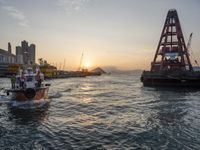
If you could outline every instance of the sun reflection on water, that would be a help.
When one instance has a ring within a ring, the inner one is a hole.
[[[92,102],[92,98],[90,97],[83,97],[82,102],[83,100],[83,103],[87,104]]]

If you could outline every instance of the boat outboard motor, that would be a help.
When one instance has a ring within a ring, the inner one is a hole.
[[[45,84],[45,86],[51,86],[51,84]]]
[[[9,96],[10,93],[8,92],[10,91],[6,91],[7,96]]]
[[[24,95],[25,93],[25,96],[29,99],[33,99],[34,98],[36,94],[36,90],[32,88],[28,88],[27,90],[26,88]]]

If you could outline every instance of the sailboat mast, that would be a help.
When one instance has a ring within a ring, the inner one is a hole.
[[[78,69],[78,71],[81,71],[82,66],[83,56],[85,54],[82,53],[79,66]]]

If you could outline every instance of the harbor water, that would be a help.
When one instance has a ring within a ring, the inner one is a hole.
[[[29,149],[46,150],[50,149],[83,150],[102,150],[151,149],[192,149],[200,150],[200,91],[188,89],[158,88],[143,87],[140,78],[141,72],[130,72],[128,73],[118,73],[109,75],[105,75],[97,77],[75,78],[48,80],[51,84],[49,95],[49,103],[40,109],[28,110],[30,109],[20,110],[12,109],[9,104],[11,99],[1,91],[0,102],[0,149],[16,150]],[[9,79],[0,78],[0,88],[7,88],[11,85]]]

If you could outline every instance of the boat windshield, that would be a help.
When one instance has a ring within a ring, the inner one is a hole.
[[[33,76],[27,76],[27,81],[30,82],[35,80],[35,77]]]
[[[28,74],[29,74],[33,73],[33,69],[32,68],[28,68],[27,70]]]

